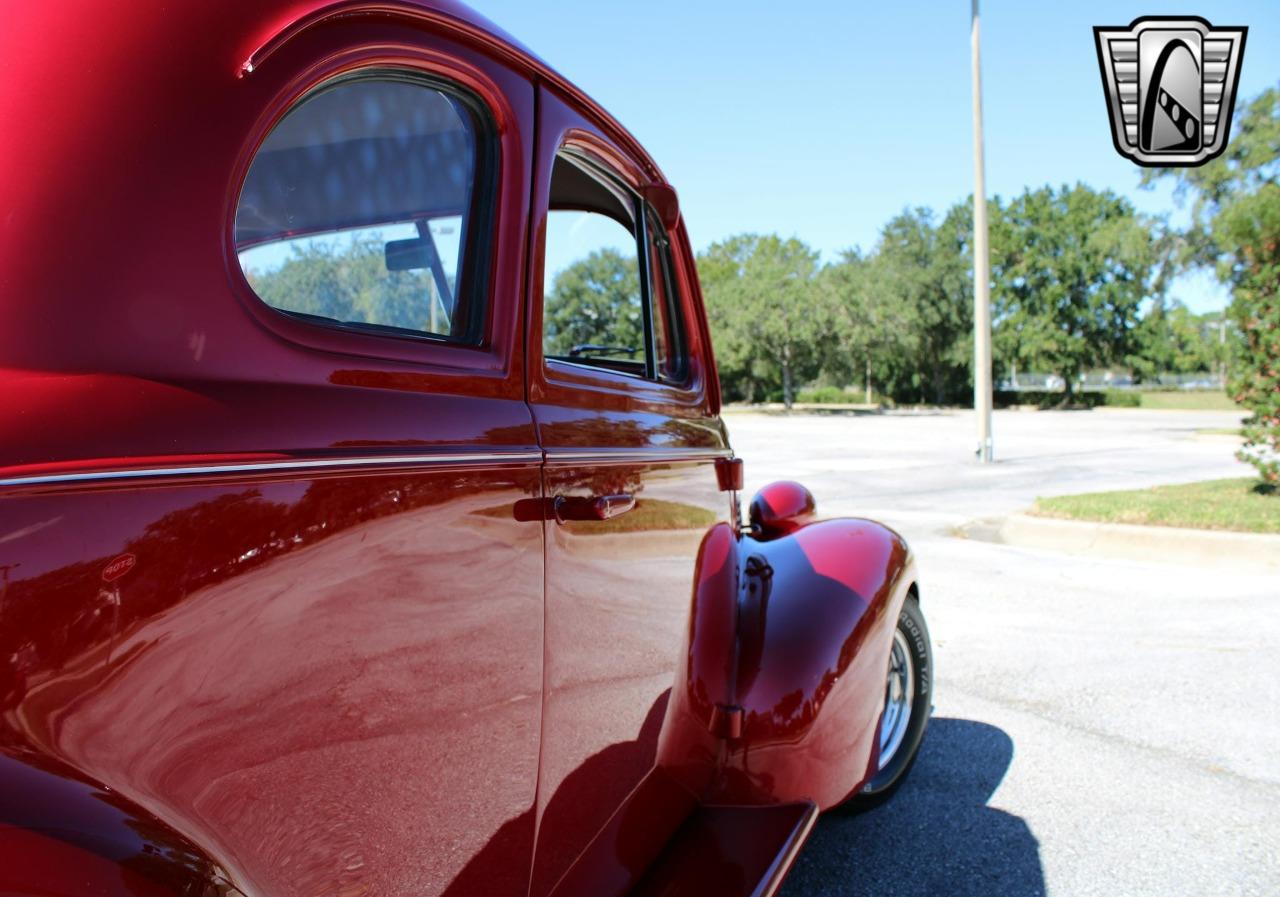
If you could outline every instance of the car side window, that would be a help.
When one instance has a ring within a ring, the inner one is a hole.
[[[634,198],[583,163],[563,155],[555,161],[546,231],[543,290],[543,345],[545,357],[611,368],[643,375],[646,368],[644,315]]]
[[[545,242],[543,293],[543,351],[547,359],[601,367],[668,382],[681,382],[685,371],[683,329],[678,318],[666,236],[652,213],[639,197],[584,160],[566,153],[557,158],[553,172]]]
[[[464,343],[478,343],[483,318],[477,272],[483,269],[479,239],[487,214],[491,140],[477,105],[445,84],[400,73],[378,72],[335,80],[303,97],[272,130],[252,161],[237,207],[234,246],[247,281],[259,298],[277,310],[315,323],[393,334],[431,336]]]

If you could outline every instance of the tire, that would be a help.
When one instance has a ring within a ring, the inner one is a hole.
[[[886,704],[878,730],[882,750],[879,768],[859,792],[844,804],[854,810],[878,805],[889,799],[905,778],[917,757],[932,709],[933,673],[931,644],[927,626],[914,590],[904,602],[891,646],[886,683]]]

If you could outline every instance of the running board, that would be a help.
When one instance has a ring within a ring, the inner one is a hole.
[[[771,897],[777,890],[816,821],[818,810],[813,801],[765,806],[699,806],[681,825],[631,893],[635,897]]]

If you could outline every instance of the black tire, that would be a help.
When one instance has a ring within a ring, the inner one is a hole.
[[[912,704],[902,739],[889,760],[874,774],[861,791],[850,797],[843,806],[856,810],[877,806],[890,798],[903,781],[914,763],[921,745],[932,709],[933,673],[931,644],[928,629],[916,596],[912,591],[905,601],[899,617],[897,632],[906,641],[906,659],[912,664]]]

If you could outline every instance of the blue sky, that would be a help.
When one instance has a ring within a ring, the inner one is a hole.
[[[871,3],[649,0],[645,3],[473,0],[474,7],[514,35],[608,108],[648,147],[679,192],[689,232],[696,248],[742,231],[774,232],[803,239],[830,259],[844,247],[873,247],[883,222],[907,206],[929,206],[940,212],[972,190],[968,1],[958,0]],[[1091,28],[1095,25],[1125,25],[1141,14],[1197,14],[1217,25],[1249,25],[1239,93],[1247,99],[1280,80],[1280,2],[1204,2],[1200,5],[986,0],[982,3],[983,67],[988,192],[1008,197],[1028,186],[1082,182],[1128,195],[1144,213],[1176,213],[1170,189],[1140,190],[1139,169],[1112,148]],[[1183,278],[1171,292],[1199,312],[1222,307],[1227,294],[1207,275]]]

